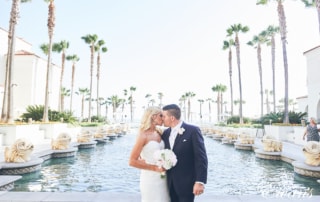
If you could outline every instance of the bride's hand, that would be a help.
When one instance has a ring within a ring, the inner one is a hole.
[[[167,170],[162,167],[156,166],[155,164],[155,170],[156,172],[160,172],[161,173],[166,171]]]

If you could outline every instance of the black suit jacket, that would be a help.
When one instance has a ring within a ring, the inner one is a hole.
[[[208,163],[204,140],[199,127],[192,125],[183,122],[181,128],[184,128],[186,130],[181,134],[177,134],[174,145],[172,150],[176,154],[177,158],[177,162],[176,166],[172,168],[167,171],[167,178],[169,189],[173,186],[176,191],[178,195],[182,195],[193,192],[193,187],[195,182],[200,182],[207,183],[207,169]],[[170,149],[169,139],[171,128],[167,128],[163,133],[162,138],[165,144],[165,148]]]

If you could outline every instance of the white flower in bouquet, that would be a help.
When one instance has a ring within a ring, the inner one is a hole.
[[[155,161],[156,159],[156,164],[157,166],[165,168],[167,170],[168,170],[175,166],[177,162],[177,160],[176,156],[172,150],[168,149],[161,149],[163,150],[159,150],[155,151],[154,156]],[[165,172],[161,173],[161,175],[162,178],[165,177]]]

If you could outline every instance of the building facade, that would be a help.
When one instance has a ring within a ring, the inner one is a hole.
[[[47,64],[47,60],[40,57],[33,52],[31,44],[18,37],[17,36],[15,46],[14,63],[12,71],[13,77],[12,83],[14,87],[12,88],[13,98],[14,119],[18,118],[24,113],[27,106],[34,105],[44,105],[45,99]],[[0,28],[0,95],[0,110],[2,110],[3,94],[4,90],[5,74],[6,63],[8,44],[8,32],[5,30]],[[59,95],[59,81],[61,70],[59,66],[52,64],[49,79],[49,109],[56,110],[58,109]]]
[[[313,117],[317,119],[318,123],[320,122],[320,46],[316,46],[316,47],[305,52],[304,53],[305,58],[306,56],[307,70],[307,96],[305,96],[297,98],[299,109],[299,111],[308,113],[308,117]]]

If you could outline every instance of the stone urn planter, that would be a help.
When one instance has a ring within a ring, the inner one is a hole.
[[[262,140],[263,150],[266,152],[281,152],[282,150],[282,142],[278,140],[274,137],[270,135],[265,135],[267,136],[264,136]]]
[[[315,141],[309,141],[303,148],[303,153],[306,158],[305,162],[307,165],[314,166],[319,166],[320,164],[320,143]]]

